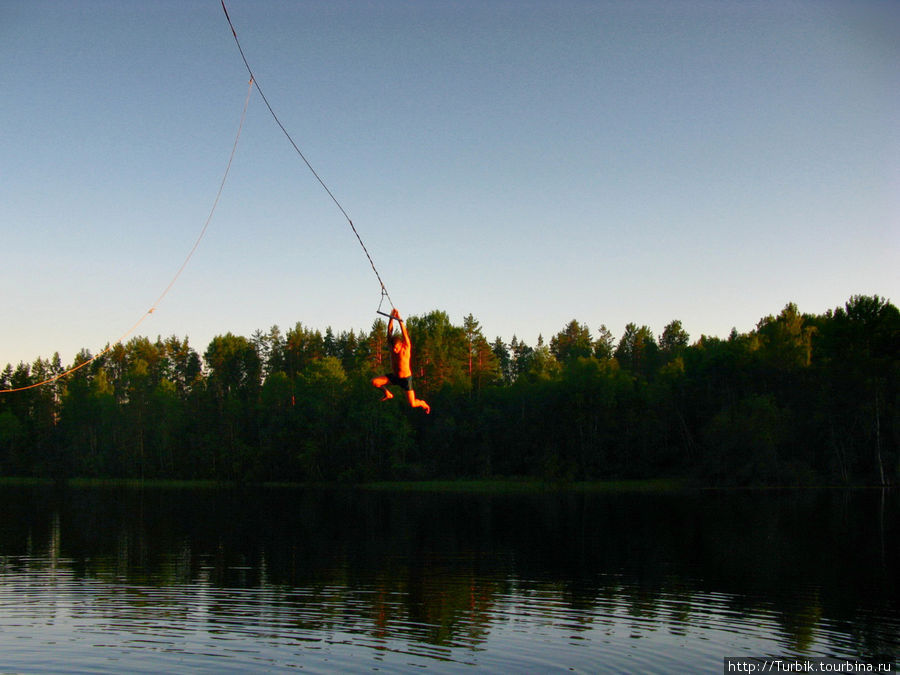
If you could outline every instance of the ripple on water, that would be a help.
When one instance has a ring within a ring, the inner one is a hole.
[[[786,632],[784,617],[766,603],[722,593],[680,589],[646,595],[639,587],[620,582],[588,598],[572,599],[560,585],[512,579],[479,582],[497,589],[486,601],[474,589],[465,602],[434,598],[426,605],[407,588],[388,589],[369,584],[350,586],[222,588],[203,578],[185,584],[149,585],[114,579],[79,578],[58,561],[5,558],[0,573],[0,650],[5,670],[121,672],[125,664],[131,672],[238,672],[296,668],[315,671],[404,670],[425,669],[549,672],[605,670],[623,672],[687,672],[720,668],[723,656],[787,655],[801,650],[808,654],[854,657],[857,647],[847,626],[826,620],[815,621],[803,646]],[[881,620],[886,641],[896,643],[897,613]],[[474,580],[445,578],[446,588],[460,588]]]

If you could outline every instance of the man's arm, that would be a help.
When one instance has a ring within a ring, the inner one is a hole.
[[[395,307],[391,313],[388,323],[387,328],[387,338],[389,342],[393,333],[393,323],[395,319],[400,320],[400,316],[398,311]],[[402,321],[401,324],[402,327]]]
[[[403,338],[404,341],[407,347],[411,347],[411,340],[407,331],[406,326],[404,321],[398,317],[398,322],[399,322]]]

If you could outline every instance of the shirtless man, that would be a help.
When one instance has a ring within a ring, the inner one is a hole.
[[[408,401],[411,407],[422,407],[428,415],[431,407],[423,400],[416,398],[411,381],[412,374],[410,365],[411,351],[411,341],[404,322],[400,317],[396,307],[392,312],[387,327],[388,340],[392,345],[391,360],[393,372],[372,379],[373,386],[380,388],[385,392],[382,401],[392,399],[393,395],[387,388],[388,383],[398,386],[406,391]],[[396,318],[401,328],[401,334],[393,335],[393,323]]]

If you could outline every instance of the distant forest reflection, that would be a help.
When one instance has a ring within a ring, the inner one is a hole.
[[[11,573],[42,570],[106,586],[102,591],[153,613],[191,611],[184,595],[208,594],[210,620],[229,622],[229,603],[216,600],[216,588],[264,595],[266,621],[278,621],[278,608],[290,604],[293,622],[306,606],[309,630],[333,623],[377,638],[401,624],[416,639],[432,645],[478,646],[501,614],[526,610],[530,598],[548,598],[564,612],[571,631],[593,628],[605,618],[677,633],[726,619],[736,626],[770,622],[785,652],[804,652],[825,632],[834,650],[846,655],[897,657],[899,646],[900,495],[887,490],[751,492],[700,491],[665,494],[582,494],[567,492],[526,495],[428,494],[326,489],[186,490],[3,488],[0,492],[0,586]],[[260,603],[259,595],[247,595],[246,603]]]

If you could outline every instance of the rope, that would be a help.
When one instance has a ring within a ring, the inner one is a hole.
[[[81,369],[100,358],[114,349],[115,345],[120,343],[137,329],[156,309],[172,288],[194,254],[205,234],[216,210],[219,201],[236,152],[238,143],[245,120],[254,83],[252,78],[248,84],[248,88],[239,125],[230,156],[214,201],[208,216],[192,248],[166,288],[149,309],[137,322],[113,343],[91,358],[48,379],[23,387],[7,389],[0,389],[0,394],[18,392],[32,389],[49,384]]]
[[[242,48],[234,27],[227,10],[224,0],[221,0],[222,7],[242,59],[252,81],[273,118],[278,126],[307,167],[346,219],[364,252],[381,287],[382,299],[386,296],[393,308],[393,303],[370,254],[350,217],[347,212],[306,157],[293,139],[276,114],[262,90],[251,68]]]

